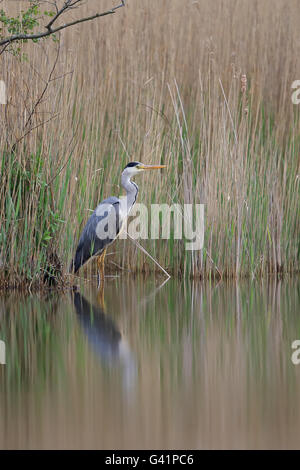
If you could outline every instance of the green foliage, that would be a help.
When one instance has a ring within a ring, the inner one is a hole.
[[[46,17],[53,17],[55,13],[52,11],[45,11],[41,12],[40,7],[40,2],[37,0],[29,0],[30,5],[27,10],[21,10],[20,14],[14,17],[8,15],[2,8],[0,11],[0,40],[10,36],[23,35],[29,35],[34,33],[34,29],[40,25],[42,20]],[[10,45],[10,51],[15,55],[20,55],[20,46],[17,44],[27,43],[28,39],[15,40],[14,46]],[[40,38],[34,38],[30,40],[35,43],[39,42]],[[57,41],[57,38],[53,33],[52,40]]]
[[[3,27],[0,28],[1,36],[7,29],[7,32],[13,35],[20,34],[28,34],[32,32],[35,26],[39,25],[39,20],[42,18],[39,16],[41,13],[39,7],[39,3],[35,0],[30,0],[30,7],[26,10],[21,10],[20,14],[16,17],[8,17],[3,9],[0,10],[0,22],[2,23]]]
[[[11,246],[14,251],[19,252],[19,270],[30,279],[47,263],[47,257],[56,238],[62,222],[60,213],[53,198],[51,186],[47,183],[44,165],[46,160],[39,150],[38,152],[29,156],[27,168],[23,167],[18,161],[13,159],[13,155],[2,155],[2,169],[5,165],[4,161],[8,162],[6,169],[6,195],[4,207],[5,222],[0,230],[0,241],[2,248],[2,260],[7,263]],[[33,255],[36,261],[34,265],[28,264],[28,260]]]

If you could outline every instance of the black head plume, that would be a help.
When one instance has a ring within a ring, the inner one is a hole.
[[[132,162],[128,163],[124,169],[125,170],[127,168],[138,166],[140,163],[141,162]]]

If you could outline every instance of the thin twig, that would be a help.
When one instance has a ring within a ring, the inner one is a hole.
[[[218,272],[220,276],[220,280],[222,280],[222,276],[223,277],[221,272],[218,268],[216,264],[213,260],[209,254],[207,250],[206,249],[206,254],[209,259],[211,262],[215,267],[216,271]]]
[[[42,92],[40,96],[34,105],[28,118],[25,124],[24,129],[26,129],[26,128],[31,121],[32,117],[35,112],[36,109],[41,102],[47,90],[53,74],[57,64],[59,56],[60,50],[60,46],[58,43],[58,47],[56,56],[54,61],[53,66],[50,72],[48,79]]]
[[[117,9],[121,7],[126,6],[124,0],[122,0],[121,4],[111,9],[101,13],[97,13],[93,15],[79,19],[69,23],[64,24],[55,28],[51,28],[44,32],[40,32],[33,34],[18,34],[6,37],[0,40],[0,46],[4,46],[13,42],[17,41],[39,39],[44,38],[60,31],[69,27],[85,22],[93,20],[97,18],[102,17],[109,15],[114,14]],[[71,8],[69,5],[67,9],[65,7],[64,12]],[[60,15],[56,15],[56,19]],[[1,53],[4,51],[2,49]]]
[[[228,112],[231,123],[233,129],[235,140],[235,141],[236,146],[238,142],[236,129],[235,128],[233,120],[229,106],[225,93],[222,83],[221,79],[219,77],[219,82],[222,92],[226,105]]]
[[[168,278],[168,279],[171,278],[171,277],[165,269],[149,254],[146,249],[135,240],[126,232],[130,240],[142,251],[160,268]]]
[[[34,130],[51,121],[57,117],[60,113],[58,112],[45,121],[41,122],[35,126],[30,128],[28,131],[19,138],[17,140],[13,145],[12,147],[12,151],[15,151],[16,145],[20,143],[24,138]]]

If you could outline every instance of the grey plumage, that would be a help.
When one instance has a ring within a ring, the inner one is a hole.
[[[120,219],[120,200],[115,197],[109,197],[101,202],[97,207],[88,220],[84,228],[79,241],[74,260],[72,261],[70,271],[76,273],[81,266],[86,263],[90,257],[101,254],[105,248],[107,246],[114,241],[121,228],[122,222]],[[101,232],[104,236],[100,238],[97,233]],[[107,225],[110,219],[110,227]]]
[[[165,165],[144,165],[139,162],[130,162],[124,169],[121,176],[121,184],[126,192],[126,197],[121,199],[114,197],[110,197],[99,204],[89,219],[81,235],[76,252],[75,257],[71,264],[70,269],[75,274],[81,266],[90,258],[95,255],[101,255],[107,246],[115,240],[119,233],[124,222],[128,216],[132,207],[136,201],[138,193],[138,186],[130,178],[146,170],[165,168]],[[104,266],[104,253],[103,258],[100,260],[101,266]],[[98,265],[99,273],[100,269]]]

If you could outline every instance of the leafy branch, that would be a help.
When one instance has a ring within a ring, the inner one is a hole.
[[[38,40],[50,36],[55,37],[55,33],[75,25],[109,15],[114,14],[118,8],[125,6],[125,0],[121,0],[120,4],[104,12],[95,13],[90,16],[85,16],[73,21],[58,25],[57,24],[58,19],[62,18],[67,12],[79,7],[83,4],[83,0],[65,0],[62,6],[59,7],[57,0],[52,3],[56,11],[49,11],[47,10],[42,13],[40,7],[43,1],[37,0],[30,0],[30,6],[26,11],[21,11],[19,16],[15,17],[9,17],[2,8],[0,11],[0,46],[4,46],[0,54],[12,43],[24,43],[29,41],[38,42]],[[40,26],[40,21],[46,17],[51,17],[50,21],[44,26],[45,31],[33,32],[36,27]]]

